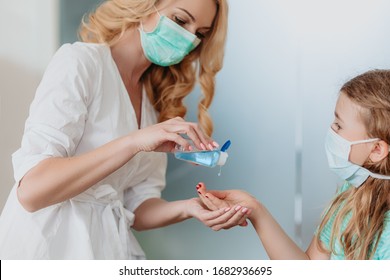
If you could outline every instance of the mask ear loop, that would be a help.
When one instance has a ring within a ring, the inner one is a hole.
[[[161,16],[161,15],[155,5],[154,6],[155,10],[159,16],[160,18]]]
[[[160,19],[161,17],[161,15],[155,5],[153,5],[153,6],[155,10],[159,16]],[[145,32],[144,29],[143,24],[141,19],[140,24],[141,28],[143,32]]]

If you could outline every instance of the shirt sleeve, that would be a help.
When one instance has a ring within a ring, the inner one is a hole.
[[[92,90],[92,85],[89,78],[94,68],[92,63],[80,48],[74,47],[74,45],[66,44],[61,47],[54,56],[46,70],[30,108],[29,116],[26,121],[21,146],[12,156],[12,160],[15,179],[18,183],[28,171],[42,160],[52,157],[68,157],[73,155],[78,144],[83,134],[85,123],[87,118],[88,94]]]
[[[134,212],[139,206],[141,204],[148,199],[155,198],[160,198],[162,190],[165,188],[166,182],[166,178],[167,158],[166,154],[160,153],[156,153],[153,160],[150,166],[151,174],[144,180],[138,184],[126,190],[124,194],[124,205],[129,211]]]

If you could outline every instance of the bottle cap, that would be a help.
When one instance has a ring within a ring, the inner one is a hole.
[[[226,152],[222,152],[221,150],[220,154],[217,164],[218,165],[223,166],[225,164],[228,157],[228,154]]]
[[[223,152],[225,152],[229,147],[231,145],[231,141],[229,140],[227,140],[224,144],[220,150]]]

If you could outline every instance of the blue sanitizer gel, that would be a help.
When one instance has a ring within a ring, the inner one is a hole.
[[[226,149],[216,150],[211,150],[203,151],[199,150],[191,151],[183,151],[179,149],[177,149],[174,153],[175,157],[178,159],[182,160],[196,164],[208,167],[223,166],[226,162],[228,155],[225,151],[227,148]]]

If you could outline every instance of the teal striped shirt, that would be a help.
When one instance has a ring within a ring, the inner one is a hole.
[[[390,259],[390,211],[388,211],[385,217],[383,233],[382,234],[379,241],[378,246],[373,256],[372,260],[381,260]],[[320,239],[324,243],[325,248],[330,249],[330,239],[331,231],[335,216],[332,216],[331,218],[325,226],[323,231],[321,232]],[[337,239],[335,242],[335,250],[336,254],[332,253],[330,258],[333,260],[341,260],[345,259],[344,251],[343,248]],[[343,192],[352,187],[347,181],[340,189],[339,193]],[[344,220],[341,228],[343,231],[346,227],[351,216],[349,214]]]

